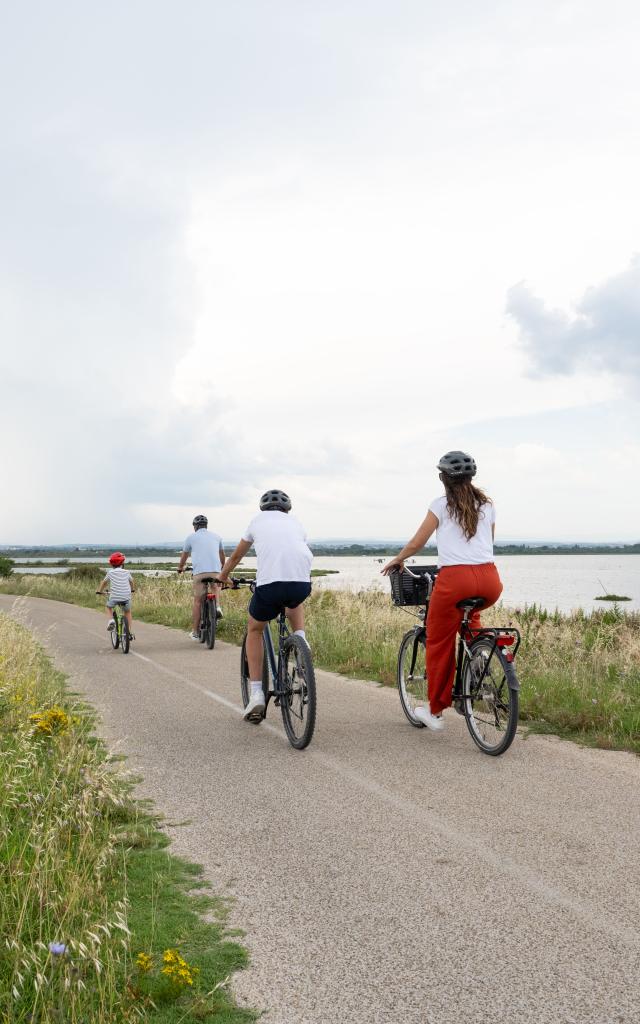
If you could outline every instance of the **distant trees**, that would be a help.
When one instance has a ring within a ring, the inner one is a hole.
[[[14,563],[12,559],[6,557],[0,556],[0,577],[8,577],[13,574],[13,569]]]

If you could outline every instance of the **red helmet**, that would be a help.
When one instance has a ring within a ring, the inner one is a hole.
[[[109,563],[115,567],[123,565],[125,561],[125,556],[120,552],[114,552],[109,558]]]

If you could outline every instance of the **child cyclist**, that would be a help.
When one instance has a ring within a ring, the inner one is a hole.
[[[439,478],[444,485],[445,494],[432,501],[426,517],[414,536],[382,570],[384,574],[403,569],[405,559],[421,550],[435,531],[440,570],[430,599],[427,620],[426,666],[428,686],[428,705],[414,709],[415,717],[434,732],[443,729],[442,711],[451,705],[455,665],[455,651],[456,637],[463,613],[457,606],[458,601],[471,597],[483,597],[485,608],[495,604],[503,589],[494,561],[493,542],[495,527],[495,510],[491,499],[471,481],[477,470],[474,459],[462,451],[450,451],[438,462]],[[469,621],[472,629],[480,628],[480,616],[476,609]]]
[[[129,631],[130,639],[133,639],[132,630],[131,597],[135,589],[133,578],[130,572],[124,569],[125,557],[121,552],[114,552],[109,559],[111,567],[102,581],[96,593],[100,595],[104,594],[107,583],[109,584],[109,595],[105,610],[109,618],[107,629],[111,632],[115,627],[115,621],[113,617],[113,608],[116,603],[125,602],[124,608]]]
[[[306,534],[300,522],[289,514],[292,506],[290,498],[281,490],[273,489],[264,493],[260,500],[260,512],[249,524],[236,548],[216,578],[223,584],[253,544],[257,558],[256,587],[249,606],[246,650],[251,684],[250,698],[244,713],[244,719],[261,720],[264,711],[265,702],[261,679],[263,659],[263,633],[265,624],[277,616],[284,606],[292,631],[305,640],[303,603],[311,591],[310,573],[313,556],[306,542]]]

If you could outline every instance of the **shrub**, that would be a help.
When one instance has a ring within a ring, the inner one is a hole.
[[[12,559],[8,558],[9,557],[0,556],[0,577],[8,577],[12,575],[14,563]]]

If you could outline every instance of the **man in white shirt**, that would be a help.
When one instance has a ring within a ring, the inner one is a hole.
[[[217,578],[223,583],[253,545],[257,556],[256,588],[249,606],[248,627],[246,648],[251,686],[250,699],[244,713],[245,719],[262,720],[265,704],[261,678],[263,657],[263,631],[266,623],[277,616],[284,606],[292,631],[305,640],[303,603],[311,591],[311,564],[313,556],[306,542],[306,534],[300,522],[290,514],[291,500],[283,491],[272,489],[264,494],[260,501],[260,511],[245,530],[242,538]]]
[[[193,580],[192,630],[190,635],[193,640],[199,640],[199,630],[202,600],[207,590],[207,584],[203,583],[203,578],[216,576],[225,564],[225,554],[221,537],[208,529],[208,518],[203,515],[196,515],[193,521],[194,532],[187,537],[184,543],[177,571],[181,573],[190,554],[191,555]],[[222,618],[222,611],[220,607],[220,586],[213,589],[216,595],[217,617]]]

